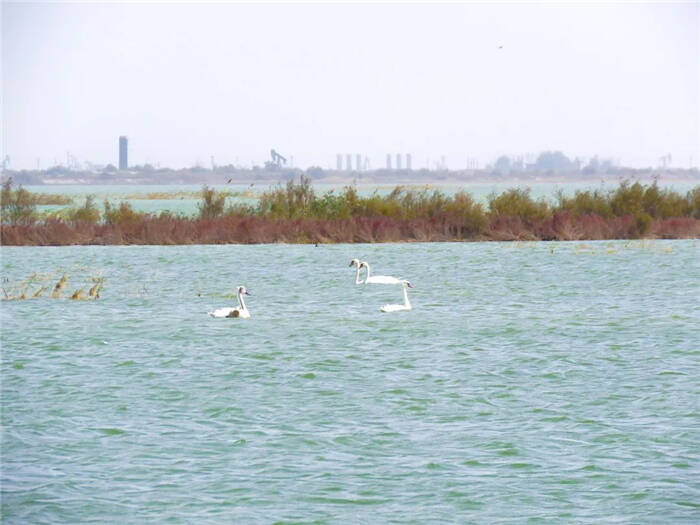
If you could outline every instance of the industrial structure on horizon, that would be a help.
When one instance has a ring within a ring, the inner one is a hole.
[[[467,155],[464,168],[456,167],[456,171],[464,170],[473,172],[480,171],[505,173],[532,172],[542,171],[560,173],[575,173],[580,171],[588,175],[592,173],[606,172],[624,167],[620,159],[592,157],[577,157],[570,159],[560,151],[546,151],[538,154],[530,152],[519,155],[510,155],[500,154],[493,163],[482,164],[477,157]],[[336,153],[335,171],[350,173],[370,172],[372,168],[369,157],[361,154]],[[65,170],[114,171],[114,164],[103,165],[85,161],[81,162],[66,150],[66,163],[61,165],[56,157],[49,169],[61,168]],[[386,153],[385,167],[375,167],[373,171],[413,172],[412,153]],[[288,160],[274,149],[270,149],[270,160],[264,162],[265,168],[272,171],[286,170],[303,171],[305,169],[294,166],[294,158],[290,155]],[[129,171],[128,152],[128,137],[122,134],[118,139],[118,171]],[[449,171],[445,154],[437,160],[427,157],[424,166],[417,168],[419,172],[430,171]],[[656,170],[670,170],[685,169],[672,165],[672,153],[667,153],[658,158]],[[249,168],[240,166],[236,156],[235,164],[218,166],[212,154],[210,158],[212,171],[222,168],[243,170],[247,169],[260,169],[252,160]],[[10,171],[10,155],[5,155],[0,161],[0,172]],[[131,172],[137,172],[142,169],[153,170],[152,164],[132,165]],[[691,156],[688,163],[688,170],[698,170]],[[36,158],[36,171],[41,171],[40,159]],[[198,159],[193,166],[201,168],[201,163]],[[330,162],[326,169],[333,171]],[[155,163],[156,167],[160,169],[160,163]],[[319,169],[316,165],[310,168]]]
[[[128,170],[128,138],[125,136],[119,136],[119,170]]]
[[[353,168],[353,154],[345,154],[345,155],[338,153],[336,156],[336,170],[341,171],[366,171],[370,169],[370,163],[368,157],[364,157],[360,154],[355,154],[355,164]]]
[[[404,170],[403,161],[403,156],[400,152],[395,155],[396,166],[395,167],[396,170]],[[405,169],[411,172],[412,168],[412,156],[410,153],[406,153],[405,156],[406,164]],[[386,169],[390,170],[394,169],[392,165],[392,155],[387,153],[386,158]]]

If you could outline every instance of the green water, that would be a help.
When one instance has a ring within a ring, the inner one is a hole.
[[[700,516],[700,384],[700,330],[698,240],[644,242],[403,244],[355,245],[1,248],[2,275],[6,288],[36,272],[70,275],[68,290],[73,291],[98,275],[107,279],[100,300],[87,302],[45,298],[0,303],[2,334],[2,523],[389,523],[694,523]],[[356,286],[349,260],[355,257],[371,261],[373,272],[411,279],[412,312],[379,313],[382,304],[401,302],[400,289],[384,285]],[[236,303],[228,296],[239,283],[249,287],[251,319],[211,319],[208,310]]]

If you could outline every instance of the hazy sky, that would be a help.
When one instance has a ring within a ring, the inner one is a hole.
[[[10,155],[12,169],[66,163],[66,150],[80,160],[116,164],[118,135],[130,137],[130,164],[146,162],[174,167],[209,164],[212,154],[217,164],[265,162],[271,148],[294,158],[295,166],[335,166],[335,153],[367,154],[373,167],[383,167],[386,153],[411,152],[415,169],[445,156],[450,169],[464,168],[468,157],[477,157],[482,165],[502,153],[516,155],[557,148],[568,155],[613,157],[630,166],[657,166],[659,156],[671,152],[674,166],[698,165],[700,157],[699,77],[700,55],[698,2],[667,4],[425,4],[331,4],[34,3],[2,1],[2,156]]]

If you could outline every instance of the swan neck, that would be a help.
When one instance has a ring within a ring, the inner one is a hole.
[[[361,284],[362,282],[360,279],[360,268],[359,263],[356,268],[356,284]]]
[[[365,262],[366,272],[365,282],[370,278],[371,272],[370,266],[367,262],[366,264]]]
[[[238,297],[239,309],[241,310],[245,310],[246,308],[243,297],[241,292],[238,292]]]
[[[407,285],[404,284],[403,287],[404,301],[404,305],[408,308],[412,307],[411,306],[410,302],[409,302],[407,290]]]

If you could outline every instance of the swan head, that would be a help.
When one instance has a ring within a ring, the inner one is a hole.
[[[359,264],[359,268],[364,268],[362,267],[367,268],[368,266],[368,265],[367,261],[364,261]]]
[[[408,287],[409,288],[414,288],[412,284],[409,281],[405,280],[401,282],[403,285]]]
[[[237,292],[238,290],[238,294],[247,295],[251,295],[244,286],[239,286]]]
[[[359,260],[355,258],[350,261],[349,267],[356,266],[360,267],[360,262]]]

